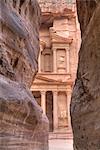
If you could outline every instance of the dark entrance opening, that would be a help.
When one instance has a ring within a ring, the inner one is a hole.
[[[49,131],[52,132],[53,130],[53,95],[52,91],[47,91],[46,94],[46,114],[49,120]]]
[[[32,93],[35,99],[40,106],[41,106],[41,95],[40,91],[32,91]]]

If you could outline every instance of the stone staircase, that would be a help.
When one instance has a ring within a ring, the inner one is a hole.
[[[49,133],[49,140],[56,139],[61,139],[64,140],[62,139],[71,140],[73,139],[73,135],[71,130],[67,129],[61,129],[63,130],[59,130],[52,132]]]

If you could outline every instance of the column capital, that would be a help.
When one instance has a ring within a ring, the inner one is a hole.
[[[42,93],[40,94],[45,94],[46,93],[45,89],[44,91],[39,91]]]
[[[58,91],[53,91],[53,94],[57,95],[58,93]]]
[[[55,51],[58,49],[56,48],[51,49],[54,51]]]
[[[57,92],[59,91],[55,90],[52,92],[56,92],[59,93]]]
[[[65,51],[70,51],[70,50],[69,46],[65,48],[67,50]]]
[[[68,92],[72,92],[72,88],[71,85],[68,85],[66,90],[67,94]]]
[[[72,89],[67,89],[66,93],[72,93]]]

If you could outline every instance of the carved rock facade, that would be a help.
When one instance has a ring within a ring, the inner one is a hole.
[[[76,82],[73,91],[71,107],[72,124],[73,128],[74,138],[74,149],[77,150],[99,150],[100,148],[100,2],[95,0],[84,0],[86,1],[81,0],[77,0],[78,14],[81,27],[82,35],[82,42],[79,54],[79,62],[77,76]]]
[[[40,21],[40,9],[36,0],[27,1],[28,0],[4,0],[0,2],[0,11],[1,9],[0,18],[0,150],[7,150],[11,149],[16,150],[48,150],[48,121],[46,117],[42,113],[41,109],[35,101],[31,93],[28,88],[30,88],[32,82],[35,75],[37,71],[38,66],[37,62],[39,50],[39,38],[38,34]]]
[[[70,117],[69,108],[71,96],[72,88],[73,84],[75,80],[77,67],[78,53],[80,42],[80,32],[77,19],[76,10],[76,4],[73,2],[68,3],[68,1],[64,0],[38,0],[42,11],[41,19],[40,36],[40,43],[39,64],[39,69],[35,79],[31,88],[33,94],[36,98],[41,107],[42,107],[43,111],[48,117],[50,125],[50,131],[57,133],[61,132],[61,130],[63,134],[66,130],[70,130]]]

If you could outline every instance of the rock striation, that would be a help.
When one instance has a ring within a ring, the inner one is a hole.
[[[74,137],[74,150],[99,150],[100,148],[100,64],[100,13],[100,1],[98,0],[77,0],[78,15],[82,33],[82,42],[79,54],[79,62],[78,66],[77,77],[73,91],[72,97],[71,108],[72,125]]]
[[[0,0],[0,150],[12,150],[10,149],[17,150],[48,150],[48,120],[43,114],[41,109],[36,102],[29,90],[36,73],[38,69],[38,65],[37,61],[39,52],[39,37],[40,13],[40,9],[36,0]]]

